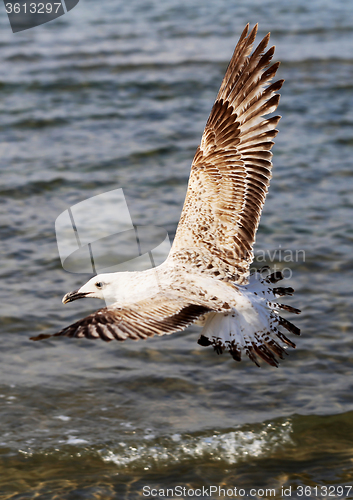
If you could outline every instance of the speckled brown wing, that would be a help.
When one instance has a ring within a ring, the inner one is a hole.
[[[283,79],[269,86],[280,64],[269,65],[274,53],[274,46],[265,52],[269,39],[269,33],[250,56],[257,31],[257,24],[248,35],[248,25],[242,34],[234,52],[204,131],[200,145],[193,160],[186,198],[170,256],[176,262],[222,278],[229,278],[240,283],[245,282],[253,255],[252,249],[262,209],[268,189],[271,176],[273,139],[277,134],[276,126],[281,117],[262,118],[276,110],[280,97],[276,92],[282,87]]]
[[[31,338],[31,340],[42,340],[50,337],[59,336],[96,339],[101,339],[108,342],[112,340],[124,341],[128,338],[135,340],[144,339],[157,335],[171,334],[177,331],[183,330],[201,316],[211,310],[209,308],[189,302],[184,299],[164,294],[160,294],[146,300],[140,301],[122,308],[118,308],[113,305],[99,310],[56,333],[52,335],[42,334]]]

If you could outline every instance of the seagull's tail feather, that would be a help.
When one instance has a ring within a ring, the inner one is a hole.
[[[251,276],[249,285],[239,286],[240,296],[236,309],[229,313],[208,313],[204,326],[198,342],[202,346],[213,346],[214,350],[219,354],[226,350],[237,361],[241,361],[243,352],[259,367],[259,358],[276,367],[280,364],[278,358],[283,359],[286,353],[287,346],[296,347],[294,343],[285,336],[278,328],[282,327],[296,335],[300,335],[300,330],[289,321],[279,315],[279,310],[285,310],[299,315],[300,310],[286,305],[277,303],[277,296],[290,295],[295,291],[291,288],[280,287],[272,288],[268,285],[275,283],[283,278],[282,274],[277,272],[272,274],[265,279],[259,279],[256,274]]]

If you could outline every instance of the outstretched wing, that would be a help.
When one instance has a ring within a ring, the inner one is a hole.
[[[52,335],[42,334],[31,338],[31,340],[41,340],[55,336],[76,337],[80,338],[84,337],[94,339],[100,338],[107,342],[115,339],[121,341],[130,338],[134,340],[145,339],[157,335],[171,334],[184,329],[198,318],[211,310],[204,306],[190,303],[181,298],[160,294],[152,298],[135,303],[123,308],[118,308],[113,305],[99,310],[56,333]]]
[[[186,198],[170,256],[173,260],[196,268],[200,271],[224,278],[229,278],[240,283],[245,282],[253,255],[252,249],[262,209],[268,189],[271,176],[273,138],[277,135],[276,125],[281,117],[278,116],[266,119],[262,117],[276,110],[280,97],[276,92],[282,87],[283,79],[269,86],[268,84],[278,70],[279,62],[269,66],[274,53],[274,46],[264,53],[269,41],[269,33],[250,56],[257,31],[257,24],[248,35],[248,24],[235,49],[204,131],[200,145],[193,160]]]

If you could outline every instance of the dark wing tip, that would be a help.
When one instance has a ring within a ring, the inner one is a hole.
[[[53,336],[52,334],[42,334],[32,337],[30,337],[29,340],[36,341],[43,340],[49,338]]]

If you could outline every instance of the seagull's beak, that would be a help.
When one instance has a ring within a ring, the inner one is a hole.
[[[90,292],[79,292],[79,290],[75,290],[75,291],[70,292],[65,295],[62,300],[62,303],[65,304],[73,301],[78,299],[86,297],[89,293]]]

